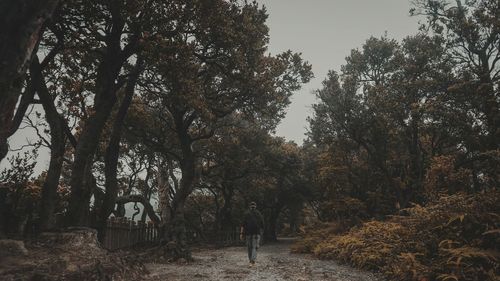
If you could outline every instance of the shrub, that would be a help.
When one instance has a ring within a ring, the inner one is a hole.
[[[401,215],[391,217],[386,221],[369,221],[342,234],[331,232],[323,235],[323,239],[310,239],[308,235],[302,242],[308,245],[302,249],[310,249],[319,258],[340,260],[357,267],[381,271],[392,280],[471,280],[475,281],[500,280],[500,191],[489,191],[481,194],[467,195],[463,193],[442,197],[425,207],[417,205],[402,211]],[[313,241],[317,242],[314,246]]]
[[[301,239],[291,246],[291,251],[295,253],[311,253],[316,246],[322,241],[328,237],[333,234],[338,234],[344,232],[346,229],[339,223],[332,222],[330,223],[318,223],[306,228],[301,228]]]

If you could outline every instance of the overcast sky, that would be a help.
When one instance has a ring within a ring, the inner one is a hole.
[[[329,70],[339,70],[350,50],[354,48],[359,48],[370,36],[381,37],[387,32],[388,37],[399,40],[416,33],[418,28],[418,18],[408,16],[411,7],[410,0],[258,0],[258,2],[266,6],[269,15],[268,24],[270,31],[270,41],[269,50],[273,55],[289,49],[296,52],[301,52],[303,58],[311,63],[315,78],[294,95],[286,117],[278,127],[277,134],[301,144],[305,134],[307,125],[306,119],[311,113],[310,107],[315,101],[313,91],[319,88]]]

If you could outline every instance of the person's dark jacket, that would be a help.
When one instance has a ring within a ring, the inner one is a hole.
[[[252,235],[261,234],[261,230],[265,229],[264,228],[264,220],[262,214],[257,210],[253,209],[246,212],[244,218],[242,226],[243,228],[243,233],[246,235]]]

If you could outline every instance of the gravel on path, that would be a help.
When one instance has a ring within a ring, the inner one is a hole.
[[[194,281],[202,280],[207,281],[235,280],[242,281],[289,281],[307,281],[311,280],[318,281],[383,281],[381,277],[374,274],[356,269],[330,261],[317,260],[309,255],[289,253],[290,240],[264,245],[258,250],[257,263],[253,266],[249,265],[245,247],[233,247],[211,250],[206,249],[193,252],[194,262],[188,263],[172,263],[168,264],[154,263],[145,264],[150,273],[145,280]]]

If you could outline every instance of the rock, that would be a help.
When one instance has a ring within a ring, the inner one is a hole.
[[[64,231],[60,232],[48,232],[40,234],[38,240],[45,245],[50,247],[67,250],[73,250],[77,251],[88,250],[100,252],[104,252],[105,250],[101,248],[97,238],[97,232],[95,229],[87,228],[79,227],[81,228],[69,228]]]
[[[2,239],[1,241],[0,239],[0,258],[3,257],[21,256],[25,256],[29,253],[25,246],[23,241],[17,240],[6,239]]]

